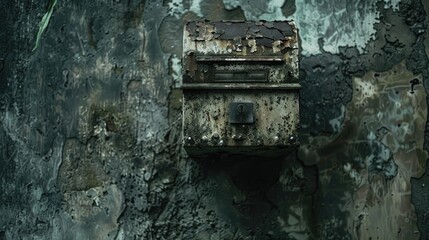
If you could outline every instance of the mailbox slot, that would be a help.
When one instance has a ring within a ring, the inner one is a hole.
[[[243,82],[268,82],[267,73],[265,70],[253,70],[251,71],[218,71],[214,72],[214,75],[213,80],[216,82],[238,82],[236,83]]]
[[[264,56],[198,56],[197,58],[197,62],[235,62],[233,63],[242,62],[255,62],[259,63],[264,62],[268,62],[271,64],[277,62],[285,62],[283,61],[285,60],[280,57]]]

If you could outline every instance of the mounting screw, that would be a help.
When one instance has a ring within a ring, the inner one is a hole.
[[[214,133],[212,136],[212,139],[219,139],[219,134],[218,133]]]
[[[234,135],[232,136],[233,140],[238,141],[242,141],[246,138],[244,136],[240,134],[241,135]]]
[[[191,144],[195,143],[194,142],[192,138],[192,136],[191,138],[190,136],[186,138],[186,143]]]

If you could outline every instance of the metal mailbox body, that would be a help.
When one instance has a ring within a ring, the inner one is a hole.
[[[298,144],[297,133],[299,122],[299,87],[298,34],[293,22],[287,21],[266,22],[240,21],[224,21],[214,22],[199,21],[187,23],[184,28],[183,51],[183,145],[189,155],[197,157],[213,156],[213,154],[231,155],[276,156],[284,154]]]

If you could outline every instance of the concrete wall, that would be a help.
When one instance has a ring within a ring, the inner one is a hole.
[[[71,1],[8,1],[0,2],[0,182],[0,239],[429,239],[429,171],[425,171],[428,155],[427,92],[429,85],[427,18],[429,3],[423,0],[365,0],[349,1],[281,0],[259,1],[231,0],[176,0],[154,1],[119,0]],[[180,144],[181,124],[180,60],[182,48],[182,29],[184,21],[198,19],[221,20],[246,19],[282,20],[294,19],[300,31],[301,45],[301,148],[281,161],[255,160],[226,162],[221,159],[199,163],[187,157]],[[42,34],[43,18],[50,21]],[[37,45],[38,31],[41,37]]]

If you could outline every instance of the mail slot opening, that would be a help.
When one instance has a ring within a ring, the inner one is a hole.
[[[219,82],[267,82],[268,80],[267,76],[267,72],[263,70],[259,70],[261,71],[218,71],[214,73],[214,81]]]

